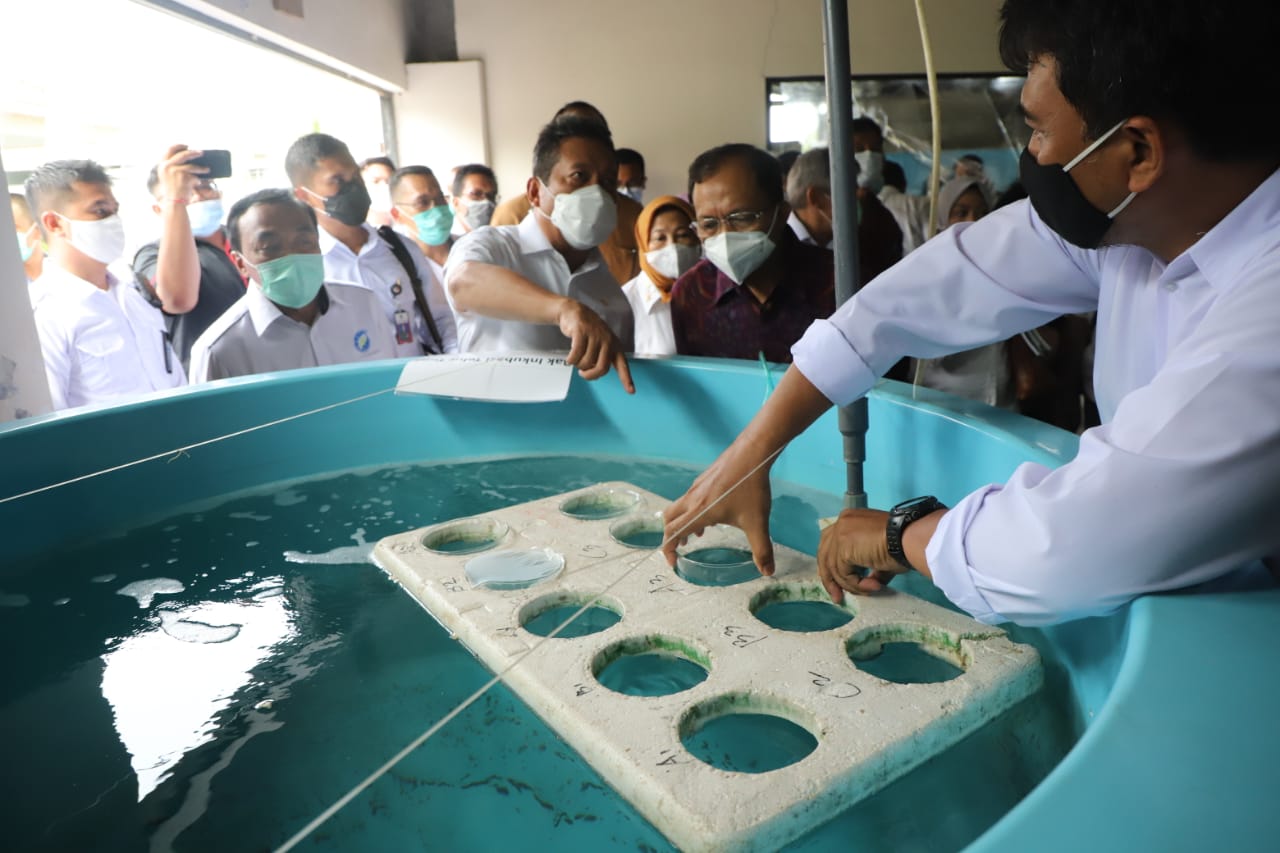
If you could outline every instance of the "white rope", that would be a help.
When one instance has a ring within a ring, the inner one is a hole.
[[[782,452],[785,446],[776,449],[696,515],[679,530],[666,538],[658,548],[643,554],[616,579],[583,604],[563,622],[511,662],[507,667],[496,673],[483,685],[331,805],[276,849],[276,853],[287,853],[374,783],[404,758],[413,752],[474,703],[531,655],[538,651],[548,641],[558,636],[560,632],[630,575],[642,562],[674,540],[678,539],[702,517]],[[619,557],[603,561],[596,565],[606,565]]]
[[[167,458],[169,462],[176,461],[189,451],[277,425],[324,412],[393,392],[402,387],[407,387],[427,381],[433,381],[466,370],[482,366],[478,364],[467,364],[456,370],[431,376],[412,382],[373,392],[228,433],[114,466],[2,498],[0,504],[17,500],[150,462]]]

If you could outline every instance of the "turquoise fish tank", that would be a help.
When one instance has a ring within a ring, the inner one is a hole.
[[[635,362],[636,396],[624,395],[615,379],[574,383],[564,402],[508,406],[395,394],[401,363],[329,368],[232,380],[126,406],[50,416],[0,427],[0,500],[0,548],[0,762],[6,851],[273,850],[488,682],[491,675],[370,560],[371,547],[384,536],[610,481],[626,481],[674,500],[754,415],[764,388],[758,364],[670,358]],[[1274,849],[1280,834],[1276,640],[1280,591],[1149,596],[1112,615],[1039,630],[1010,627],[1011,638],[1037,647],[1046,668],[1045,687],[983,728],[785,848],[798,851],[1252,850]],[[672,850],[671,844],[500,683],[479,698],[301,842],[308,850]],[[1060,465],[1075,452],[1075,437],[1003,412],[886,381],[871,394],[866,484],[873,507],[929,492],[949,503],[984,483],[1003,480],[1023,461]],[[793,443],[775,465],[774,539],[813,554],[819,519],[838,512],[845,471],[833,412]],[[927,581],[895,581],[911,593],[949,607]]]

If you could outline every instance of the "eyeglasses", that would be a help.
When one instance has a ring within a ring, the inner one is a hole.
[[[396,207],[417,212],[424,212],[449,203],[443,194],[432,199],[428,199],[425,203],[419,203],[416,201],[405,203],[395,203]]]
[[[732,212],[724,217],[702,217],[691,223],[691,228],[699,238],[704,240],[713,236],[719,232],[722,226],[729,232],[743,232],[752,230],[768,211],[743,211]]]

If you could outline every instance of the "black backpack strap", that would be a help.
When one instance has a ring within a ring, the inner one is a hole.
[[[400,236],[389,226],[382,226],[377,229],[379,235],[387,244],[409,277],[417,306],[422,314],[434,344],[434,350],[424,344],[423,349],[429,354],[444,353],[444,348],[442,338],[436,325],[426,298],[422,283],[415,264]]]

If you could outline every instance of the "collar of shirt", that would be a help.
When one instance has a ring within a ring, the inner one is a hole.
[[[517,233],[521,254],[530,255],[548,252],[559,254],[541,229],[536,219],[538,212],[532,209],[517,226]],[[574,276],[594,269],[604,262],[598,247],[590,250],[584,263],[576,270],[572,270],[570,274]]]
[[[648,274],[642,271],[638,278],[638,296],[647,314],[652,314],[656,306],[663,304],[662,292],[652,281]]]
[[[275,303],[269,300],[255,282],[251,282],[246,291],[246,297],[248,301],[248,311],[256,334],[261,337],[275,321],[286,316]],[[319,292],[321,316],[326,313],[330,304],[330,299],[326,288],[322,286]]]
[[[101,294],[114,298],[120,280],[109,268],[106,273],[108,286],[105,292],[88,281],[73,274],[47,259],[41,275],[33,284],[34,296],[41,299],[49,296],[81,302]]]
[[[1194,265],[1215,290],[1227,293],[1239,280],[1238,272],[1263,249],[1274,244],[1274,235],[1280,228],[1280,170],[1277,170],[1185,252],[1170,263],[1161,278],[1182,277],[1190,272],[1190,265]]]
[[[800,242],[805,244],[817,246],[818,244],[807,227],[793,210],[788,217],[787,224]]]
[[[366,233],[366,240],[358,252],[352,252],[347,245],[331,235],[324,228],[319,228],[319,243],[322,255],[328,256],[332,252],[345,253],[353,257],[361,257],[371,252],[376,251],[378,247],[386,244],[379,237],[375,228],[367,223],[362,223],[362,227]]]

